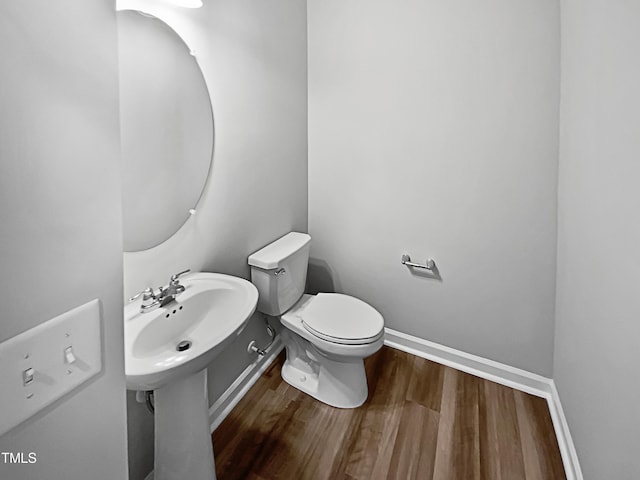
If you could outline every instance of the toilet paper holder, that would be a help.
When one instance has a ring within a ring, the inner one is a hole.
[[[401,258],[401,263],[407,267],[411,267],[425,269],[431,271],[435,268],[435,262],[432,258],[427,259],[426,264],[421,264],[412,262],[409,254],[404,253]]]

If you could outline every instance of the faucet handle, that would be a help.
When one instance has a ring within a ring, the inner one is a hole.
[[[127,300],[131,302],[135,300],[141,296],[143,296],[143,301],[148,300],[151,298],[155,298],[155,295],[153,290],[150,286],[144,290],[140,292]]]
[[[190,272],[191,270],[189,269],[187,269],[183,271],[178,273],[171,276],[170,280],[170,284],[174,285],[178,283],[178,278],[183,275]]]

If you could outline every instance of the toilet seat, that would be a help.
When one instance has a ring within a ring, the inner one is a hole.
[[[361,345],[375,342],[384,334],[384,321],[382,315],[368,304],[356,298],[346,295],[334,293],[319,293],[312,299],[300,314],[303,326],[310,334],[329,342],[348,345]]]

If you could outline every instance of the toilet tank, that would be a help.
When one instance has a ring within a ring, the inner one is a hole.
[[[279,316],[291,308],[303,295],[305,287],[311,237],[307,234],[296,232],[291,232],[259,250],[248,257],[248,262],[251,267],[251,281],[257,287],[259,294],[257,310],[270,316]]]

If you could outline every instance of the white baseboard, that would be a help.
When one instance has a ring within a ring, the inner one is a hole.
[[[400,332],[389,328],[385,328],[385,345],[456,369],[539,397],[546,398],[560,450],[567,480],[583,480],[583,478],[574,446],[555,385],[552,379],[488,359],[461,351]]]
[[[209,416],[211,425],[210,429],[212,433],[222,422],[231,411],[239,402],[250,388],[254,385],[262,374],[273,362],[284,347],[281,340],[280,336],[277,336],[266,355],[257,359],[257,361],[247,367],[228,389],[212,404],[209,410]]]
[[[407,352],[482,378],[541,397],[547,397],[550,392],[550,379],[530,372],[442,345],[387,328],[385,328],[385,345]]]
[[[560,399],[559,394],[554,381],[552,379],[550,383],[551,391],[550,396],[547,398],[556,436],[558,441],[564,463],[567,480],[583,480],[583,476],[577,455],[576,449],[571,436],[569,428]]]

